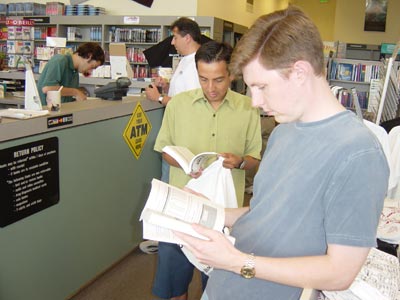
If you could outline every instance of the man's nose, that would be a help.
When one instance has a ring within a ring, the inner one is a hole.
[[[211,91],[214,89],[214,85],[213,81],[209,81],[207,84],[207,88],[210,92]]]

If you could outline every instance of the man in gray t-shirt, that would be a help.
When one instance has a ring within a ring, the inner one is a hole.
[[[352,282],[365,261],[371,247],[376,246],[376,231],[388,184],[389,170],[385,156],[377,139],[351,112],[342,107],[331,92],[325,79],[322,42],[317,29],[310,19],[296,7],[292,7],[260,17],[238,43],[232,57],[231,70],[234,75],[242,73],[245,81],[251,90],[253,104],[275,118],[279,125],[273,131],[254,182],[254,195],[248,208],[226,209],[225,225],[233,228],[231,234],[237,239],[234,246],[220,233],[194,224],[194,229],[210,239],[206,241],[178,233],[201,262],[213,267],[203,298],[212,300],[221,299],[263,299],[280,300],[299,299],[304,287],[325,290],[345,290]]]

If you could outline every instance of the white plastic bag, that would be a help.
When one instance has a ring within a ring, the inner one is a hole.
[[[223,157],[219,157],[219,158],[205,169],[200,177],[191,179],[187,184],[186,187],[191,189],[203,195],[212,201],[227,208],[236,208],[238,207],[236,195],[231,170],[223,167]]]
[[[238,208],[237,201],[231,170],[223,167],[223,157],[220,157],[205,169],[200,177],[191,179],[185,187],[203,195],[213,202],[228,208]],[[213,269],[209,266],[199,263],[192,253],[184,246],[182,246],[181,250],[192,264],[198,269],[208,275],[210,274]],[[229,236],[229,233],[225,233],[234,245],[234,238]]]

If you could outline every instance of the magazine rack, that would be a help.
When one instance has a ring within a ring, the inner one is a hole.
[[[397,55],[400,48],[400,40],[396,45],[393,52],[391,57],[383,61],[384,66],[379,79],[380,83],[378,86],[378,91],[375,97],[379,97],[380,96],[378,109],[376,113],[376,118],[375,122],[378,126],[382,122],[386,121],[391,120],[397,117],[398,112],[399,98],[399,80],[398,73],[394,64]]]

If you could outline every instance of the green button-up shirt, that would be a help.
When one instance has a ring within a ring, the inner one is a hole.
[[[169,145],[184,146],[195,154],[208,151],[232,153],[241,156],[248,155],[260,160],[261,142],[260,117],[258,109],[251,107],[251,98],[229,90],[217,110],[211,106],[204,96],[201,88],[189,91],[181,93],[173,97],[167,105],[160,130],[154,148],[157,152],[162,152],[163,147]],[[243,205],[245,178],[245,170],[233,169],[232,173],[239,207]],[[171,166],[169,183],[180,188],[185,186],[191,177],[185,174],[182,169]]]

